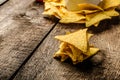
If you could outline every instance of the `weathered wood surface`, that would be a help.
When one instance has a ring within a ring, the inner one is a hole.
[[[55,23],[52,22],[48,20],[44,19],[41,13],[43,12],[43,5],[35,5],[33,4],[35,0],[9,0],[8,2],[1,6],[0,7],[0,80],[6,80],[10,78],[21,65],[28,56],[31,55],[32,52],[36,47],[42,40],[52,28]]]
[[[82,25],[78,25],[72,24],[66,25],[62,24],[58,24],[44,41],[36,51],[29,61],[26,64],[26,65],[21,68],[14,80],[120,80],[120,41],[120,20],[115,20],[114,22],[110,23],[109,22],[104,24],[105,24],[99,27],[101,28],[94,28],[95,36],[91,38],[90,42],[100,49],[105,55],[105,60],[100,64],[96,66],[91,65],[91,63],[89,62],[82,63],[75,66],[67,62],[63,63],[54,59],[53,58],[53,53],[58,50],[58,48],[59,42],[56,40],[54,38],[55,35],[64,34],[65,34],[66,31],[74,31],[80,29],[81,26],[84,26]],[[115,23],[117,24],[112,24]]]

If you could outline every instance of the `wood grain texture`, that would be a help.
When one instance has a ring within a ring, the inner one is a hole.
[[[9,0],[7,3],[0,7],[0,80],[6,80],[10,78],[13,73],[17,70],[24,61],[30,54],[40,42],[53,26],[54,24],[54,23],[43,18],[42,14],[41,14],[43,11],[43,5],[35,5],[33,4],[35,0]]]
[[[120,20],[116,19],[110,23],[109,22],[105,23],[102,23],[104,24],[98,27],[100,28],[91,28],[90,31],[93,30],[95,31],[91,31],[97,34],[93,35],[95,36],[91,38],[90,43],[94,44],[96,47],[100,48],[101,52],[103,52],[105,55],[105,60],[102,62],[103,63],[96,66],[93,66],[89,61],[89,60],[79,64],[75,66],[68,62],[65,62],[63,63],[54,59],[53,60],[53,55],[58,49],[59,42],[56,40],[54,38],[55,35],[64,34],[65,34],[66,31],[72,31],[72,32],[79,29],[85,25],[71,24],[67,25],[63,24],[58,24],[54,29],[44,41],[40,46],[33,56],[31,58],[26,64],[27,65],[23,66],[17,75],[14,80],[120,80],[120,42]],[[104,30],[101,30],[102,29]]]

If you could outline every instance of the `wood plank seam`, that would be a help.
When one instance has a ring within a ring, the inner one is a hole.
[[[7,0],[2,3],[0,3],[0,6],[4,5],[7,1],[10,1],[8,0]]]
[[[15,0],[11,0],[5,4],[4,5],[0,7],[0,39],[1,37],[0,46],[0,80],[8,80],[21,65],[30,54],[33,50],[44,37],[53,26],[55,23],[55,21],[53,22],[42,17],[44,16],[42,15],[43,9],[43,5],[39,4],[36,4],[34,1],[36,0],[30,0],[23,1]]]
[[[57,21],[50,30],[49,32],[48,30],[48,32],[39,43],[33,50],[30,54],[21,65],[12,75],[8,80],[13,80],[19,71],[28,61],[39,47],[46,38],[52,31],[55,27],[57,25],[58,21]]]

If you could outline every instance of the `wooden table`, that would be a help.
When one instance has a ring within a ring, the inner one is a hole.
[[[0,7],[0,80],[53,80],[120,80],[120,16],[119,19],[109,20],[111,21],[106,21],[97,28],[92,28],[94,33],[96,33],[92,38],[90,41],[92,43],[102,51],[105,55],[105,59],[102,63],[102,64],[95,66],[91,66],[91,64],[89,63],[85,63],[75,66],[67,62],[61,63],[61,62],[54,59],[53,60],[53,55],[58,49],[59,42],[53,38],[56,35],[63,34],[67,31],[74,31],[84,27],[84,25],[78,24],[62,24],[43,18],[42,11],[43,13],[43,5],[34,3],[35,0],[9,0],[8,2],[1,6]]]

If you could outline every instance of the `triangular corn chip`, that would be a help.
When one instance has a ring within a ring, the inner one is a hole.
[[[105,11],[104,10],[104,14],[105,14],[112,17],[113,16],[119,16],[119,13],[115,11],[115,8],[111,8],[109,9]]]
[[[71,11],[78,11],[80,7],[79,8],[78,4],[90,3],[96,5],[101,1],[99,0],[64,0],[66,4],[67,9]]]
[[[88,54],[92,56],[93,55],[95,55],[93,54],[99,51],[99,50],[100,49],[96,48],[91,47],[89,50]]]
[[[65,61],[69,56],[68,57],[66,53],[67,47],[68,44],[64,42],[62,42],[59,47],[60,48],[54,55],[54,57],[61,57],[61,61]]]
[[[78,4],[79,8],[79,10],[104,10],[102,8],[93,4],[85,3],[81,4]]]
[[[101,8],[106,9],[116,7],[119,5],[120,5],[120,0],[103,0],[99,5]]]
[[[89,14],[94,13],[100,11],[98,10],[81,10],[77,11],[74,11],[74,13],[81,14]],[[72,10],[72,12],[73,12],[73,11]]]
[[[85,30],[80,30],[70,34],[66,35],[55,36],[55,38],[60,40],[61,41],[68,43],[74,46],[84,52],[87,52],[87,40],[86,36],[87,38],[86,33],[87,29],[83,29]]]
[[[90,20],[86,21],[86,27],[88,27],[91,26],[101,21],[101,20],[105,20],[105,19],[111,19],[111,17],[104,14],[103,12],[101,12],[93,16],[95,16],[90,19]],[[92,15],[87,15],[87,17]],[[93,15],[93,14],[92,14]]]
[[[64,14],[61,10],[62,6],[59,10],[59,7],[56,7],[51,4],[52,3],[46,3],[48,4],[44,4],[52,8],[49,9],[44,11],[43,14],[46,15],[53,15],[60,19],[61,19],[61,18]]]
[[[45,4],[45,11],[49,9],[51,9],[52,6],[49,4],[51,3],[45,2],[44,6]]]
[[[84,60],[95,54],[100,49],[96,48],[92,47],[94,46],[89,45],[88,40],[89,42],[90,37],[94,34],[87,33],[87,31],[86,31],[87,29],[82,29],[76,32],[72,33],[70,33],[65,35],[59,36],[54,37],[62,42],[61,43],[59,47],[59,49],[54,55],[54,57],[60,57],[61,61],[64,61],[69,58],[72,60],[73,64],[76,64],[83,61]]]
[[[73,57],[72,55],[72,61],[75,62],[76,62],[78,58],[82,52],[82,51],[71,45],[68,45],[70,48],[72,52]],[[82,58],[81,62],[83,60]]]
[[[86,21],[86,19],[82,19],[80,20],[72,23],[85,23]]]
[[[67,13],[63,16],[62,17],[60,21],[62,23],[67,23],[79,21],[85,19],[85,16],[84,16],[80,14],[76,14],[72,12],[69,12]]]
[[[96,27],[98,26],[100,22],[98,22],[93,25]]]
[[[63,7],[60,8],[60,13],[63,13],[65,15],[61,15],[61,19],[60,22],[64,23],[68,23],[78,21],[86,18],[85,17],[85,16],[81,14],[78,14],[71,12],[68,11]]]
[[[54,6],[61,6],[65,7],[65,3],[64,0],[60,0],[57,2],[49,2]]]
[[[82,11],[86,14],[90,14],[100,11],[98,10],[84,10]]]
[[[71,11],[78,11],[79,9],[78,5],[76,5],[82,2],[84,2],[84,0],[64,0],[66,5],[66,8]]]
[[[61,0],[42,0],[45,2],[59,2]]]
[[[84,56],[84,60],[90,57],[99,51],[99,49],[97,48],[90,47],[90,48],[86,54],[88,55],[86,56]]]

